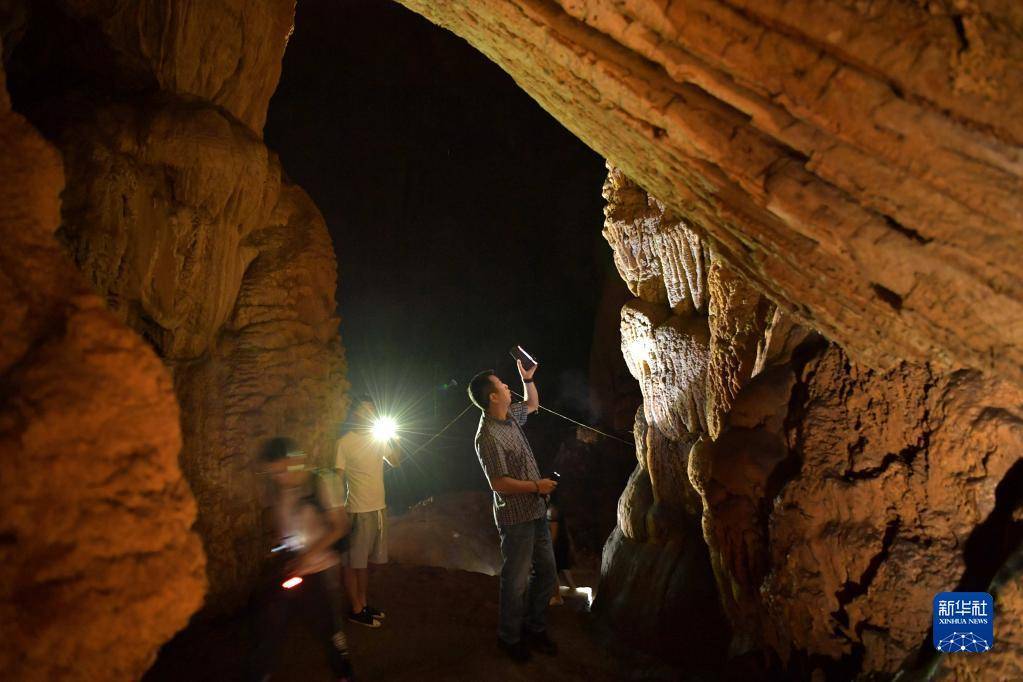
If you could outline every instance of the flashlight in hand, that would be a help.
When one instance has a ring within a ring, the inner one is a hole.
[[[395,438],[397,431],[397,424],[393,418],[387,417],[379,417],[374,422],[372,426],[372,435],[377,441],[385,442]]]

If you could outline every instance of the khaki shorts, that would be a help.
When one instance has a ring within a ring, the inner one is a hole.
[[[367,568],[367,563],[382,564],[387,562],[387,513],[386,509],[376,511],[350,514],[353,525],[349,540],[349,548],[342,556],[342,565],[354,569],[360,569]]]

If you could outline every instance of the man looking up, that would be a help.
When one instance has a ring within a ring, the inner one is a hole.
[[[377,415],[374,403],[369,398],[359,397],[353,402],[351,423],[353,427],[337,441],[336,468],[347,483],[347,496],[346,507],[353,526],[348,550],[342,557],[344,580],[351,608],[349,621],[375,629],[386,615],[383,611],[368,604],[369,563],[382,564],[387,562],[387,522],[383,467],[385,460],[392,468],[400,465],[400,452],[393,439],[385,442],[375,438],[371,430]]]
[[[556,583],[556,568],[546,516],[546,497],[556,488],[556,482],[540,476],[536,460],[522,428],[529,414],[539,408],[538,392],[533,377],[537,367],[528,370],[517,360],[526,401],[514,403],[508,386],[499,379],[492,370],[481,372],[472,379],[468,388],[469,398],[483,411],[475,439],[477,455],[493,492],[493,509],[501,543],[502,563],[500,579],[498,645],[517,662],[530,658],[530,648],[552,655],[558,650],[546,631],[546,606]]]

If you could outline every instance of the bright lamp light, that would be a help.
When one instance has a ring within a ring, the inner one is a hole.
[[[394,438],[397,433],[397,424],[393,418],[387,417],[379,417],[374,422],[372,428],[372,434],[375,439],[379,441],[388,441]]]

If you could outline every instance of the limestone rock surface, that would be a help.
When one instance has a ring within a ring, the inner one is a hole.
[[[618,527],[626,538],[644,543],[648,536],[647,523],[647,515],[654,502],[652,489],[649,474],[643,465],[637,464],[626,485],[619,499],[617,513]]]
[[[955,587],[973,559],[964,549],[970,537],[995,507],[994,489],[1020,457],[1019,389],[967,372],[937,376],[925,367],[907,365],[881,373],[855,366],[833,345],[799,369],[794,381],[781,369],[758,376],[746,389],[755,397],[757,383],[777,380],[792,388],[794,400],[775,403],[786,413],[782,432],[775,431],[778,420],[762,420],[759,427],[731,426],[715,441],[702,445],[691,468],[694,485],[704,496],[704,529],[726,601],[736,611],[732,623],[760,622],[744,635],[763,633],[765,643],[785,661],[797,651],[839,660],[862,651],[862,671],[894,673],[928,634],[932,595]]]
[[[417,566],[430,566],[495,575],[500,574],[501,558],[499,540],[494,528],[491,494],[473,491],[447,494],[422,501],[403,514],[390,516],[388,530],[388,551],[389,561],[401,564]]]
[[[182,102],[133,102],[90,109],[81,120],[59,125],[57,134],[68,172],[68,187],[64,195],[61,235],[97,291],[104,292],[109,306],[148,338],[168,361],[192,361],[207,352],[234,307],[245,271],[258,252],[241,242],[266,223],[279,195],[281,169],[275,158],[253,134],[212,107]]]
[[[1003,256],[1021,251],[1023,102],[1017,95],[1023,83],[1023,22],[1015,5],[995,0],[960,3],[865,3],[689,0],[667,3],[644,0],[456,0],[445,2],[399,1],[465,38],[508,72],[548,111],[681,218],[713,240],[720,256],[768,297],[847,350],[852,358],[870,367],[892,367],[902,360],[932,363],[946,371],[973,367],[1023,384],[1023,260]]]
[[[293,28],[295,0],[265,0],[257,3],[244,0],[192,0],[169,3],[158,0],[54,0],[55,11],[77,29],[97,34],[79,47],[94,65],[98,62],[107,68],[96,76],[108,79],[116,78],[137,88],[150,87],[166,92],[207,101],[221,108],[257,134],[261,135],[269,101],[280,78],[282,57]],[[97,52],[107,57],[102,61],[97,58]]]
[[[217,334],[216,347],[198,361],[174,364],[175,390],[187,409],[181,418],[186,441],[181,462],[199,502],[198,528],[209,553],[211,594],[226,607],[244,598],[258,571],[267,547],[260,531],[264,484],[253,467],[253,457],[264,439],[284,432],[297,440],[324,466],[330,462],[334,432],[343,415],[341,396],[347,387],[335,311],[336,262],[322,217],[306,193],[294,185],[284,185],[267,224],[251,233],[240,247],[255,254],[241,281],[231,316]]]
[[[640,542],[627,538],[620,529],[615,529],[605,546],[602,559],[601,580],[593,610],[600,617],[612,622],[625,621],[629,625],[619,631],[621,643],[654,653],[664,660],[677,664],[683,663],[690,672],[713,668],[727,648],[727,628],[714,591],[713,578],[706,557],[706,547],[700,538],[698,527],[689,532],[681,532],[665,543]],[[687,619],[680,628],[677,613],[700,613],[700,618]]]
[[[989,378],[974,370],[945,371],[933,365],[904,362],[888,370],[870,369],[777,306],[719,256],[716,242],[707,251],[707,308],[674,315],[661,291],[672,272],[655,253],[655,236],[678,223],[670,214],[648,210],[654,203],[613,170],[604,190],[609,203],[605,235],[615,252],[623,279],[644,283],[632,291],[646,297],[627,302],[622,311],[623,355],[643,389],[644,405],[638,413],[635,434],[640,463],[619,503],[619,524],[623,537],[664,548],[700,518],[707,556],[731,631],[730,655],[764,662],[779,675],[809,676],[808,659],[835,676],[891,675],[907,664],[926,638],[933,594],[995,572],[1018,541],[1010,538],[1007,505],[1021,504],[1018,483],[1021,396],[1012,383]],[[608,564],[610,600],[637,597],[634,569]],[[655,265],[637,276],[619,253]],[[998,664],[1010,670],[1023,659],[1017,650]],[[609,561],[639,561],[609,547]],[[995,547],[984,560],[979,545]]]
[[[763,341],[758,345],[756,359],[753,371],[754,376],[775,365],[787,363],[791,358],[794,350],[811,336],[813,332],[797,324],[791,315],[776,307],[767,322],[764,330]]]
[[[94,289],[115,315],[150,343],[171,370],[181,412],[183,444],[180,463],[198,503],[197,525],[209,558],[209,610],[229,609],[246,600],[263,558],[262,484],[252,467],[260,439],[273,435],[290,435],[322,462],[329,456],[331,436],[344,408],[344,358],[337,332],[335,258],[322,217],[306,195],[287,181],[276,157],[259,139],[267,105],[280,73],[280,60],[291,28],[294,0],[253,3],[230,0],[167,3],[144,0],[48,0],[28,6],[26,26],[9,60],[17,74],[20,106],[63,153],[68,180],[63,197],[60,237]]]
[[[616,168],[611,165],[602,193],[607,202],[603,234],[612,249],[618,272],[639,300],[629,302],[622,308],[622,351],[632,375],[639,381],[651,422],[672,439],[706,430],[715,436],[720,432],[722,420],[739,389],[752,376],[774,305],[725,263],[700,236]]]
[[[640,188],[618,168],[609,165],[603,195],[606,201],[603,235],[612,248],[617,269],[633,294],[642,300],[653,303],[666,303],[677,315],[692,311],[706,312],[707,294],[706,277],[709,257],[698,235],[677,216],[668,211],[663,204]]]
[[[777,485],[772,482],[772,474],[783,466],[789,456],[783,439],[767,428],[729,428],[715,442],[706,437],[693,446],[689,460],[690,483],[703,500],[702,527],[722,603],[733,629],[732,654],[740,654],[760,647],[765,614],[755,591],[771,566],[763,551],[767,541],[764,522]],[[785,415],[789,395],[784,391],[782,401],[761,403],[760,410],[779,419]],[[779,385],[791,387],[793,382],[782,376],[773,378]],[[764,395],[751,389],[749,395]],[[753,380],[749,388],[762,381]]]
[[[11,111],[0,68],[0,233],[5,247],[0,251],[0,466],[0,667],[7,679],[138,679],[162,643],[184,625],[201,603],[205,588],[204,559],[199,539],[192,531],[196,505],[178,466],[181,437],[171,377],[154,352],[103,306],[56,240],[63,175],[59,154],[19,115]]]
[[[649,421],[668,436],[677,439],[685,433],[701,431],[706,419],[705,377],[709,351],[709,335],[705,318],[693,316],[667,316],[662,308],[637,299],[626,304],[622,310],[622,349],[629,369],[640,384]]]
[[[719,258],[712,261],[707,278],[709,293],[708,323],[710,335],[707,380],[707,403],[706,408],[708,432],[713,439],[721,433],[724,419],[740,390],[754,373],[759,349],[763,342],[773,305],[741,277],[730,271]]]

